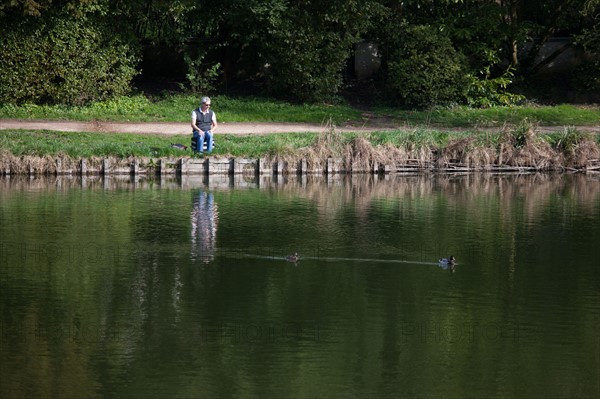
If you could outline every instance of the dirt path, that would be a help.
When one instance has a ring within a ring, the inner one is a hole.
[[[11,119],[0,119],[0,130],[11,129],[38,130],[47,130],[71,132],[97,132],[172,135],[191,135],[191,128],[189,123],[162,122],[96,122],[23,120]],[[215,132],[217,134],[248,135],[258,135],[282,133],[302,133],[307,132],[318,133],[326,130],[328,126],[315,124],[297,123],[272,123],[266,122],[236,123],[220,122]],[[336,126],[336,130],[342,132],[366,133],[375,131],[398,130],[409,130],[414,129],[400,122],[387,119],[383,120],[372,119],[363,123],[357,122]],[[565,130],[566,126],[539,126],[537,131],[548,132]],[[600,134],[600,126],[577,126],[578,130]],[[440,129],[448,131],[463,131],[465,128],[445,128],[432,126],[431,129]],[[496,127],[492,128],[478,128],[478,130],[486,130],[497,131],[502,128]]]
[[[187,135],[192,133],[189,123],[150,122],[146,123],[114,122],[90,122],[68,121],[47,121],[0,119],[0,130],[5,129],[48,130],[71,132],[98,132],[121,133],[179,135]],[[321,132],[328,128],[324,125],[293,123],[236,123],[220,122],[215,132],[217,134],[252,135],[298,132]],[[348,125],[344,126],[336,126],[336,130],[344,132],[365,132],[387,130],[401,127],[390,124],[383,126],[379,123],[374,123],[369,125],[359,126]]]

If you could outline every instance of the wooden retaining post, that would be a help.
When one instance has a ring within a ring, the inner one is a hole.
[[[588,160],[587,164],[585,166],[585,171],[588,172],[595,172],[600,170],[600,159],[591,159],[593,160]]]
[[[188,173],[188,159],[186,158],[180,158],[179,161],[178,170],[181,175],[189,174]]]
[[[395,166],[390,164],[380,164],[378,170],[379,168],[380,173],[384,174],[385,175],[390,174],[395,172]]]
[[[344,173],[343,162],[344,161],[340,158],[328,158],[326,164],[326,174],[329,175]]]
[[[30,160],[28,166],[29,174],[30,177],[36,174],[34,173],[36,172],[34,167],[33,166],[31,161]]]
[[[300,160],[299,165],[299,173],[303,175],[306,175],[308,171],[307,172],[308,167],[307,164],[307,160],[304,158]]]
[[[247,174],[257,175],[259,171],[259,161],[255,159],[233,159],[233,174],[244,174],[249,175]]]
[[[207,159],[185,158],[186,159],[181,159],[180,164],[180,171],[182,175],[203,175],[208,173],[208,168]]]
[[[138,163],[137,168],[138,166],[138,174],[142,175],[146,175],[153,170],[148,164],[148,160],[146,159],[147,160],[141,159],[143,160],[138,159],[137,161]]]
[[[326,163],[324,166],[321,161],[318,161],[312,164],[312,165],[307,162],[306,163],[306,173],[311,174],[323,174],[324,170],[323,166],[327,167],[326,166]],[[325,163],[327,162],[326,160]],[[304,173],[304,168],[303,171]]]
[[[108,158],[104,158],[102,162],[102,173],[105,177],[106,176],[110,173],[110,161]]]
[[[259,175],[259,159],[245,159],[233,159],[233,182],[234,186],[243,187],[251,187],[257,184],[257,178]]]
[[[62,160],[61,158],[57,158],[55,161],[56,167],[56,175],[60,175],[63,174],[62,165]]]
[[[282,176],[286,174],[287,174],[288,167],[288,163],[287,161],[282,159],[278,159],[276,163],[275,172],[277,176]]]
[[[301,162],[298,160],[297,160],[292,163],[288,163],[287,168],[287,173],[290,175],[297,175],[301,169]]]
[[[260,158],[259,161],[259,174],[261,175],[265,174],[271,176],[275,174],[276,168],[276,164],[271,161],[270,159]]]
[[[86,176],[87,174],[87,160],[85,159],[81,159],[80,164],[80,168],[81,172],[80,172],[82,176]]]
[[[100,162],[95,165],[91,164],[88,161],[86,164],[86,169],[87,175],[93,175],[91,174],[97,175],[101,175],[102,173],[103,164],[104,163]]]
[[[139,162],[137,158],[135,160],[134,158],[130,166],[130,174],[134,176],[138,175],[139,173]]]
[[[64,161],[61,157],[60,159],[61,163],[61,170],[62,174],[69,175],[77,174],[77,169],[72,162],[68,164],[71,165],[67,168],[64,167]]]
[[[178,165],[179,162],[177,160],[160,158],[159,163],[159,173],[160,175],[171,174],[175,174],[177,173]]]
[[[129,177],[132,173],[132,164],[130,163],[123,164],[117,163],[113,169],[112,173],[114,174],[125,175],[129,175]]]
[[[226,158],[208,158],[207,162],[208,164],[208,174],[232,174],[233,170],[233,160]]]

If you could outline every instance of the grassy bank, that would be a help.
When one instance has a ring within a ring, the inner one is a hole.
[[[330,157],[343,159],[346,165],[361,165],[365,168],[372,168],[373,164],[403,164],[412,163],[422,167],[457,165],[479,169],[484,169],[493,166],[521,166],[542,169],[583,168],[600,160],[600,136],[570,128],[550,133],[541,133],[530,123],[523,122],[495,131],[468,130],[457,132],[417,128],[404,131],[391,131],[362,134],[341,133],[332,128],[318,134],[297,133],[252,136],[216,135],[216,148],[212,155],[225,157],[297,159],[301,157],[321,161]],[[157,135],[94,133],[72,133],[47,131],[35,132],[0,130],[0,163],[25,157],[66,157],[72,159],[92,158],[96,157],[137,158],[192,157],[191,149],[183,150],[173,147],[174,143],[188,146],[191,138],[187,135],[166,137]]]
[[[172,144],[180,144],[189,147],[191,135],[166,136],[157,135],[122,134],[100,133],[81,133],[46,131],[39,132],[11,130],[0,131],[0,149],[17,156],[24,156],[28,155],[37,156],[59,156],[64,155],[74,158],[84,158],[109,156],[122,158],[133,157],[156,157],[191,156],[191,149],[186,151],[173,147]],[[260,136],[215,135],[216,144],[215,155],[223,155],[256,157],[268,154],[284,154],[309,145],[315,140],[316,134],[297,133],[299,134],[279,134]]]
[[[507,123],[516,124],[525,119],[542,125],[559,126],[583,126],[596,125],[600,119],[600,106],[577,106],[573,105],[541,106],[499,107],[487,109],[474,109],[465,107],[437,108],[430,110],[412,110],[384,107],[374,107],[367,113],[348,105],[315,103],[309,104],[294,104],[269,99],[249,97],[241,98],[233,98],[225,96],[215,96],[212,100],[213,107],[222,121],[235,122],[301,122],[321,124],[330,120],[338,125],[349,121],[361,123],[369,119],[391,119],[397,123],[415,127],[420,126],[435,127],[480,127],[495,126],[500,127]],[[102,121],[188,122],[191,110],[198,106],[199,96],[179,94],[151,98],[141,95],[120,98],[79,107],[55,106],[46,106],[27,104],[20,106],[0,105],[0,118],[53,120]]]
[[[363,122],[369,118],[391,120],[400,125],[411,126],[407,129],[366,134],[342,134],[330,128],[320,134],[278,134],[262,136],[237,136],[217,134],[215,155],[254,158],[264,157],[324,159],[328,157],[342,158],[347,165],[400,164],[415,163],[420,167],[442,166],[452,164],[475,168],[495,166],[526,166],[538,169],[583,168],[599,159],[600,135],[588,133],[576,128],[558,128],[554,133],[543,133],[536,126],[583,126],[596,125],[600,119],[600,108],[595,106],[579,107],[568,105],[549,107],[500,107],[491,109],[439,108],[426,111],[416,111],[386,108],[375,108],[367,113],[346,105],[312,104],[299,105],[259,98],[234,98],[216,96],[211,100],[222,122],[300,122],[324,124],[328,122],[338,125],[348,121]],[[0,130],[0,164],[26,157],[67,157],[73,160],[97,157],[131,158],[192,157],[191,150],[183,151],[172,146],[173,143],[189,146],[189,135],[167,137],[156,135],[81,133]],[[174,95],[152,98],[139,95],[77,107],[25,105],[19,107],[7,105],[0,106],[0,118],[122,121],[188,121],[191,109],[198,107],[198,96]],[[450,127],[463,127],[461,131],[451,131]]]

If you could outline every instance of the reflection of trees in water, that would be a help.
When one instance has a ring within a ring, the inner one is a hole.
[[[191,214],[191,241],[192,245],[191,254],[192,259],[199,259],[206,263],[210,262],[214,259],[214,255],[216,251],[216,240],[218,220],[218,210],[213,194],[201,191],[194,194],[193,203],[193,208]]]
[[[290,195],[303,197],[319,205],[316,209],[322,211],[324,217],[335,217],[337,211],[352,201],[359,212],[367,212],[378,199],[402,199],[402,206],[415,206],[422,207],[423,201],[435,202],[437,194],[445,197],[450,205],[458,204],[477,208],[485,197],[499,206],[511,207],[517,197],[522,200],[528,216],[535,217],[555,195],[572,200],[575,205],[587,212],[594,213],[600,194],[599,186],[600,178],[596,175],[539,173],[531,174],[494,174],[478,173],[456,174],[424,174],[391,175],[384,177],[370,175],[342,176],[335,184],[327,184],[323,179],[314,181],[298,190],[297,185],[289,184],[279,188],[283,191],[288,191]]]
[[[552,249],[552,241],[544,238],[550,232],[546,222],[559,223],[570,229],[574,221],[583,216],[587,221],[598,218],[598,202],[600,198],[600,176],[593,174],[542,173],[523,174],[469,173],[446,174],[430,173],[426,174],[400,174],[383,176],[363,175],[341,175],[331,178],[311,181],[301,186],[289,184],[277,188],[291,198],[302,198],[314,205],[317,226],[330,225],[330,230],[326,230],[319,245],[335,245],[335,240],[325,241],[329,231],[342,231],[349,235],[357,248],[362,246],[366,250],[375,250],[409,256],[417,248],[430,259],[450,255],[445,251],[463,244],[457,238],[466,235],[459,226],[469,226],[468,239],[472,253],[481,253],[485,250],[498,257],[524,250],[533,253],[545,253]],[[389,235],[398,223],[418,223],[403,236]],[[481,235],[494,238],[499,245],[482,249],[478,244]],[[587,231],[579,229],[581,235]],[[369,229],[364,226],[376,226]]]

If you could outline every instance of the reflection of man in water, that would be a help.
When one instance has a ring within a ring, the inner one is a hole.
[[[191,234],[192,248],[191,253],[192,259],[200,258],[203,262],[208,263],[214,259],[214,255],[216,251],[216,238],[218,219],[218,214],[217,205],[215,204],[213,194],[200,191],[194,194],[193,203],[193,208],[191,214],[191,223],[192,229]]]
[[[455,264],[445,264],[439,263],[438,266],[444,270],[448,270],[452,273],[454,273],[456,269],[456,268]]]

